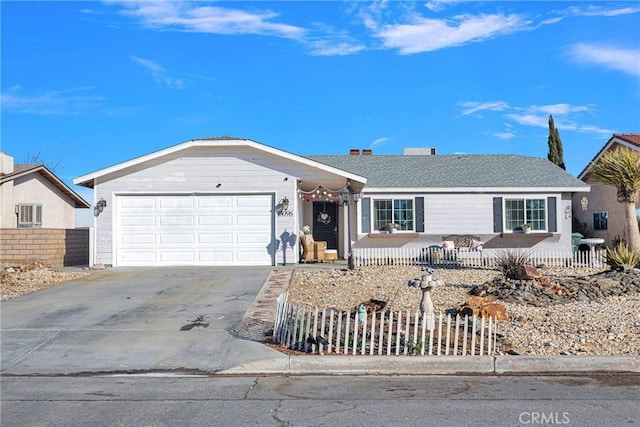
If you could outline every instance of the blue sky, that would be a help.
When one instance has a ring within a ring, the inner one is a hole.
[[[598,2],[458,2],[444,1],[400,2],[277,2],[208,1],[2,2],[1,7],[1,148],[19,163],[38,153],[46,162],[59,164],[55,173],[91,202],[91,193],[71,185],[72,178],[175,144],[200,137],[230,135],[247,138],[297,154],[347,154],[350,148],[372,148],[375,154],[401,154],[404,147],[436,147],[438,154],[469,153],[508,153],[547,157],[548,116],[552,113],[562,138],[567,171],[576,176],[613,133],[640,133],[640,5],[637,1]]]

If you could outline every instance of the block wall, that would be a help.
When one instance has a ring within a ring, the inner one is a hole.
[[[1,228],[0,233],[0,262],[20,264],[37,262],[52,267],[83,265],[89,265],[89,252],[90,248],[89,229],[85,228],[71,229],[39,229]]]

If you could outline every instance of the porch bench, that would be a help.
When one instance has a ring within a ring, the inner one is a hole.
[[[480,237],[471,235],[450,235],[442,237],[442,245],[445,259],[454,260],[465,257],[465,253],[478,251],[482,252],[484,243],[481,241]]]

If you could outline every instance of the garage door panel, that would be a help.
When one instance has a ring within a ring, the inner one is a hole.
[[[233,200],[231,197],[221,196],[216,196],[215,198],[211,197],[198,197],[196,201],[197,208],[211,208],[215,210],[230,210],[233,206]]]
[[[202,215],[198,217],[198,226],[223,226],[230,227],[233,223],[233,217],[230,215],[221,215],[217,216],[213,215]]]
[[[273,199],[272,195],[240,195],[200,196],[140,195],[118,197],[117,231],[116,248],[117,265],[273,265],[273,216],[272,211]]]
[[[238,253],[236,260],[237,263],[241,264],[248,265],[257,258],[261,256],[264,252],[261,250],[257,250],[255,251],[243,251]]]
[[[142,233],[135,234],[123,234],[120,238],[120,242],[126,245],[154,245],[156,242],[156,235],[151,233],[147,234],[140,234]]]
[[[198,233],[198,242],[202,244],[225,244],[229,245],[234,243],[233,238],[233,233],[227,232],[220,233]]]
[[[175,243],[184,244],[194,244],[194,236],[192,233],[186,234],[175,233],[177,234],[162,234],[158,237],[160,237],[160,244],[177,244]]]
[[[198,253],[198,261],[200,264],[219,265],[229,265],[233,263],[233,254],[229,251],[225,251],[205,250]]]
[[[194,219],[192,215],[186,216],[181,216],[171,215],[169,216],[163,216],[159,217],[159,225],[164,227],[173,226],[187,226],[191,227],[194,223]]]
[[[270,208],[271,200],[265,198],[261,196],[249,196],[245,197],[235,198],[235,206],[238,208]]]
[[[249,214],[244,215],[239,213],[236,217],[236,225],[241,226],[248,226],[265,227],[270,226],[271,223],[270,218],[266,218],[262,216],[253,215]]]
[[[122,226],[130,226],[134,227],[145,226],[154,227],[156,223],[156,218],[152,216],[129,216],[122,219]]]
[[[154,209],[156,204],[155,200],[151,198],[128,198],[122,199],[121,197],[120,202],[120,207],[127,209]]]
[[[192,197],[188,196],[174,196],[170,197],[158,197],[158,205],[160,209],[192,209],[194,206],[194,201]]]
[[[168,265],[177,263],[192,264],[195,258],[193,251],[186,252],[178,251],[159,251],[159,262],[163,264],[168,264]]]
[[[251,245],[259,244],[264,242],[268,240],[268,235],[264,234],[252,233],[236,233],[236,241],[238,244]]]
[[[156,251],[138,251],[126,250],[121,253],[122,258],[128,260],[126,265],[137,266],[156,265]]]

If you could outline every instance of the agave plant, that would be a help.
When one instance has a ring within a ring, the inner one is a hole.
[[[620,243],[612,249],[607,247],[606,262],[612,270],[625,270],[637,266],[640,262],[640,255],[638,252],[631,250],[625,243]]]

